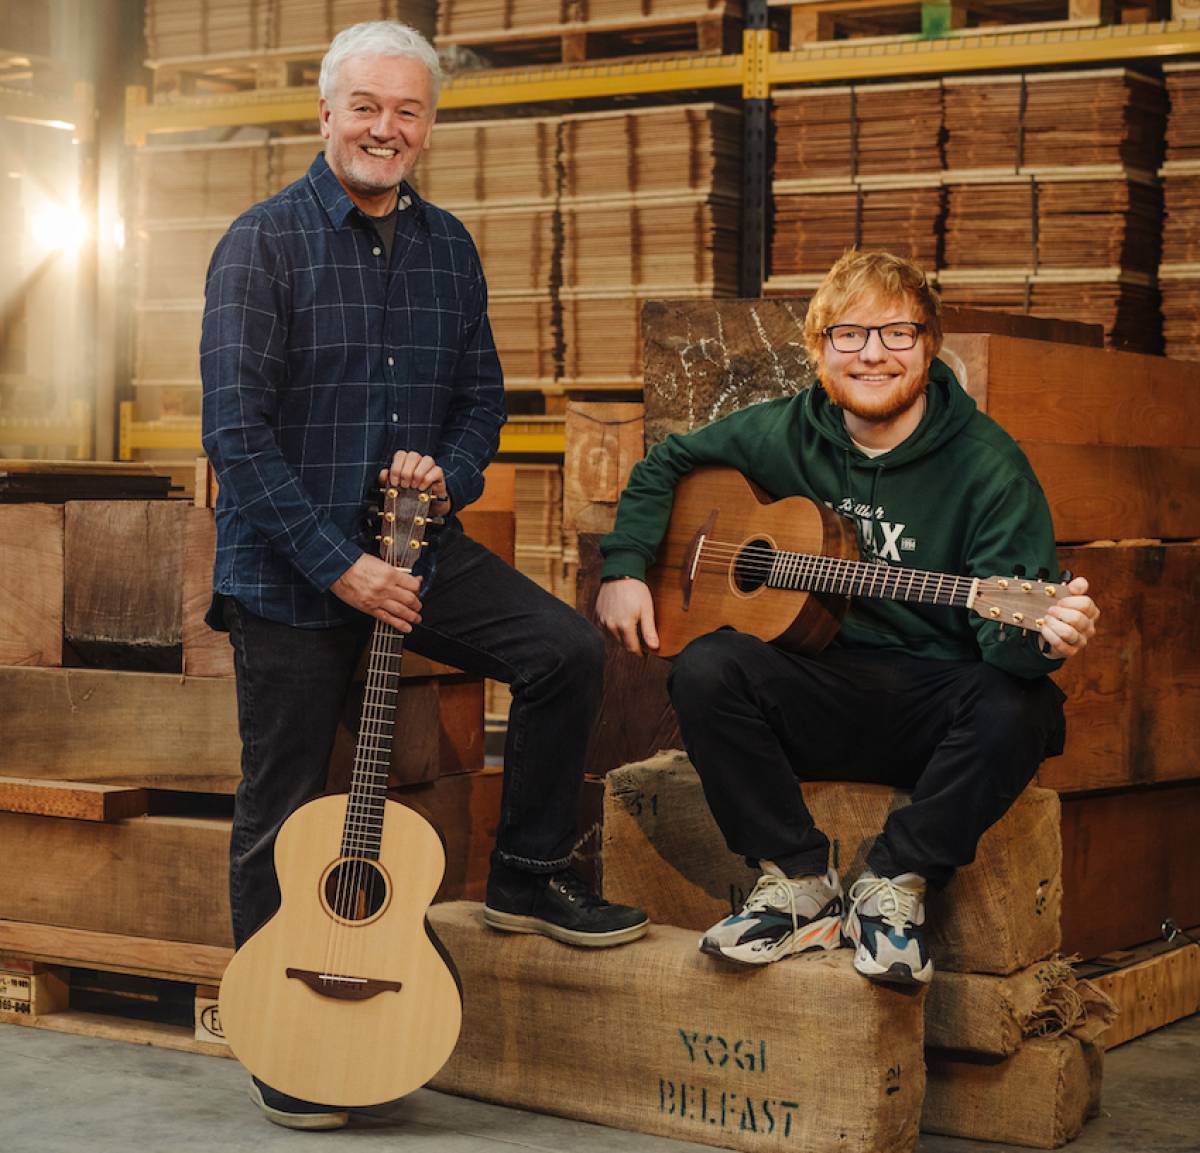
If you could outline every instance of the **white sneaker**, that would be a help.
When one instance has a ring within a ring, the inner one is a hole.
[[[761,861],[764,871],[740,912],[727,917],[709,929],[698,944],[702,952],[746,964],[766,964],[794,954],[820,949],[835,949],[841,944],[841,918],[844,907],[844,897],[836,871],[831,868],[824,876],[810,876],[791,879],[770,861]]]
[[[894,878],[881,878],[868,870],[852,885],[844,932],[848,940],[855,948],[854,967],[860,973],[875,981],[912,986],[927,984],[932,980],[933,969],[924,934],[926,880],[915,873],[906,873]]]

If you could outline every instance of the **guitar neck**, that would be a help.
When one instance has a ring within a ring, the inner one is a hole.
[[[364,698],[343,834],[342,855],[378,859],[380,847],[393,740],[396,701],[399,690],[403,637],[393,626],[377,620],[374,626]]]
[[[776,551],[766,583],[768,587],[849,596],[896,600],[930,605],[971,607],[978,582],[976,578],[795,552]]]

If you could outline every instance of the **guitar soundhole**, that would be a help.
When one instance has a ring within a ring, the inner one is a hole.
[[[770,571],[770,560],[774,552],[774,545],[768,540],[760,538],[748,541],[742,545],[733,565],[732,577],[733,583],[738,592],[745,594],[754,592],[765,585]]]
[[[324,895],[327,906],[337,917],[352,922],[368,920],[378,914],[386,902],[388,886],[382,870],[371,862],[360,858],[341,861],[327,873],[324,884]]]

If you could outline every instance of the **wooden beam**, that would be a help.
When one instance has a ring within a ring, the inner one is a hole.
[[[0,779],[0,811],[69,818],[89,821],[110,822],[147,814],[150,794],[145,789],[89,783],[4,777]]]
[[[0,668],[0,695],[4,716],[4,740],[0,742],[0,775],[232,794],[240,781],[240,743],[233,681],[162,674],[85,669]]]
[[[1200,947],[1193,944],[1166,947],[1165,942],[1157,942],[1152,955],[1139,957],[1145,950],[1134,951],[1131,962],[1113,971],[1094,976],[1089,979],[1117,1004],[1119,1012],[1115,1021],[1100,1038],[1107,1050],[1173,1022],[1200,1011]]]
[[[61,506],[30,503],[0,506],[0,664],[56,666],[62,663],[63,599],[63,511]]]

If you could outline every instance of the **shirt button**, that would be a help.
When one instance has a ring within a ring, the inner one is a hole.
[[[382,254],[382,250],[380,246],[375,246],[372,250],[373,255],[378,256]]]
[[[393,357],[389,356],[387,359],[388,366],[394,366],[395,362]]]
[[[392,413],[391,418],[392,422],[398,422],[399,417],[397,413]]]

